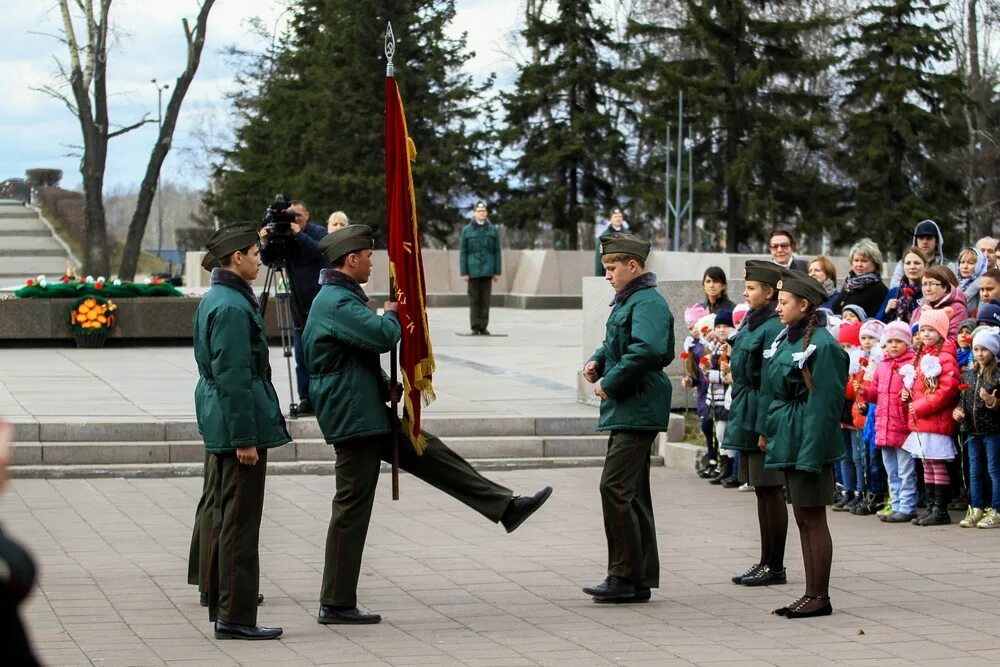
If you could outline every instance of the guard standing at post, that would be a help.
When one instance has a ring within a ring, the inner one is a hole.
[[[470,306],[470,327],[472,335],[488,335],[489,314],[493,283],[499,281],[502,270],[501,261],[501,246],[498,231],[488,218],[486,204],[480,201],[475,204],[473,221],[467,224],[462,231],[460,241],[460,272],[467,283]]]
[[[608,448],[600,484],[605,532],[608,545],[608,575],[602,583],[582,589],[597,602],[644,602],[650,599],[651,589],[659,586],[659,564],[650,487],[650,457],[657,434],[668,429],[671,399],[671,386],[662,369],[674,359],[673,319],[666,301],[657,290],[657,276],[644,268],[651,244],[632,236],[611,233],[599,239],[606,277],[616,292],[607,321],[605,339],[584,367],[584,377],[595,386],[595,394],[601,398],[598,431],[609,431]]]
[[[336,449],[336,487],[326,545],[318,622],[322,624],[377,624],[382,617],[357,605],[357,592],[363,552],[382,460],[391,461],[393,420],[400,421],[386,405],[392,396],[399,397],[401,386],[391,387],[380,363],[380,355],[390,351],[400,340],[402,332],[395,302],[385,302],[382,317],[371,311],[361,284],[369,281],[374,243],[371,229],[364,225],[352,225],[329,234],[319,246],[334,268],[322,270],[320,280],[322,287],[314,303],[303,334],[305,356],[311,379],[311,394],[316,400],[317,418],[327,443]],[[512,532],[545,502],[553,490],[547,486],[531,497],[512,496],[511,491],[481,475],[435,436],[422,431],[426,446],[420,454],[404,435],[398,445],[399,467],[441,490]]]
[[[207,452],[213,456],[215,472],[214,512],[208,597],[210,620],[214,621],[216,639],[276,639],[282,628],[257,626],[259,575],[258,539],[263,506],[267,450],[290,441],[271,378],[267,340],[259,305],[250,285],[261,268],[257,231],[244,225],[218,229],[206,246],[221,266],[212,270],[211,287],[201,301],[194,317],[194,352],[199,372],[195,395],[198,426]]]

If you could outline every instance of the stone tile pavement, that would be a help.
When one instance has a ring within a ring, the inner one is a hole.
[[[551,482],[556,490],[547,506],[512,536],[448,497],[404,475],[400,503],[389,500],[388,479],[383,477],[368,542],[360,592],[361,602],[385,614],[382,625],[363,627],[320,626],[314,621],[333,477],[277,476],[270,478],[261,539],[263,605],[259,621],[284,625],[285,635],[279,642],[216,642],[194,589],[185,584],[187,540],[201,481],[193,479],[14,480],[0,501],[3,528],[31,547],[41,566],[41,585],[23,609],[34,641],[44,662],[54,665],[414,665],[545,665],[788,664],[799,665],[996,664],[1000,659],[1000,574],[996,568],[1000,531],[884,525],[869,517],[831,514],[835,548],[832,617],[790,621],[768,613],[802,593],[803,585],[796,527],[790,526],[788,545],[789,586],[751,590],[730,585],[728,577],[756,560],[754,496],[708,486],[692,475],[660,468],[652,470],[662,569],[661,586],[649,604],[628,606],[594,605],[578,588],[601,579],[605,552],[597,489],[599,468],[492,472],[510,487],[525,493]]]

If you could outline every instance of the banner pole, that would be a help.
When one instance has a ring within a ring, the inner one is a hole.
[[[392,500],[399,501],[399,448],[400,426],[398,411],[398,400],[396,396],[396,388],[398,384],[398,348],[395,344],[390,351],[390,391],[392,416],[391,423],[392,444],[391,465]],[[386,58],[386,78],[392,78],[394,74],[393,58],[395,51],[395,39],[391,24],[388,22],[384,40],[384,51]],[[397,302],[397,287],[390,268],[389,285],[389,301]],[[387,237],[389,231],[388,216],[387,212]]]

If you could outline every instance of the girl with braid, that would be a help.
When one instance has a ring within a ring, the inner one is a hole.
[[[806,579],[805,594],[790,604],[772,612],[787,618],[802,618],[832,614],[829,589],[833,547],[825,510],[834,500],[834,466],[845,454],[839,426],[849,367],[848,356],[825,327],[825,318],[817,309],[827,298],[822,285],[808,275],[783,269],[776,285],[779,293],[776,311],[785,327],[764,355],[768,360],[765,371],[770,398],[765,427],[766,436],[765,469],[785,471],[788,494],[800,535]]]
[[[778,292],[775,286],[780,276],[777,266],[768,261],[748,260],[745,266],[745,286],[743,297],[750,309],[735,336],[730,338],[732,350],[729,364],[721,370],[732,375],[732,400],[723,447],[740,451],[742,464],[739,473],[740,481],[754,488],[761,542],[760,559],[746,571],[731,578],[733,583],[750,586],[780,585],[786,583],[784,560],[788,518],[784,494],[785,475],[780,471],[764,469],[764,420],[767,414],[769,393],[765,384],[763,352],[769,348],[783,327],[775,311]]]

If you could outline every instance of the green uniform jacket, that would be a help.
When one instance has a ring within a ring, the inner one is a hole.
[[[380,364],[380,355],[389,351],[401,340],[401,328],[397,315],[391,312],[381,316],[373,313],[360,295],[345,287],[327,284],[323,286],[313,303],[302,336],[305,361],[310,377],[310,395],[315,405],[318,422],[327,443],[333,445],[363,437],[391,433],[390,415],[386,403],[389,397],[386,379]]]
[[[488,221],[483,224],[469,223],[462,230],[460,241],[460,274],[472,278],[491,277],[501,274],[501,249],[499,235],[495,226]]]
[[[801,371],[792,355],[803,351],[802,338],[794,343],[783,340],[765,369],[772,399],[768,408],[765,431],[768,441],[764,466],[769,469],[792,469],[814,473],[843,458],[844,448],[840,425],[849,365],[849,357],[824,327],[816,327],[809,344],[817,346],[807,361],[815,386],[811,391],[806,387]]]
[[[194,353],[200,375],[195,391],[197,422],[207,452],[211,454],[227,453],[241,447],[271,448],[290,442],[275,390],[272,385],[264,323],[259,313],[239,290],[217,283],[211,287],[199,304],[193,322]]]
[[[731,342],[730,364],[732,376],[730,413],[724,436],[723,448],[744,451],[758,451],[758,436],[764,434],[764,424],[770,397],[766,387],[762,389],[765,361],[763,351],[769,348],[783,327],[777,315],[773,315],[751,331],[742,329]]]
[[[655,285],[641,288],[628,296],[624,302],[614,306],[607,320],[605,339],[590,360],[596,362],[603,389],[609,398],[601,402],[597,431],[627,430],[650,431],[665,431],[668,425],[672,391],[671,386],[663,370],[674,358],[673,318],[666,302],[656,289]]]

